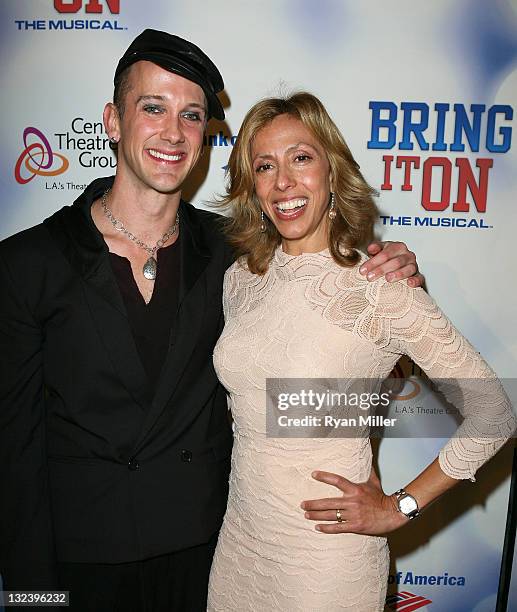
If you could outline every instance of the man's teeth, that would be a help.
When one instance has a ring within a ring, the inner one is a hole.
[[[164,153],[160,152],[156,150],[149,150],[149,153],[154,157],[165,160],[166,161],[176,161],[180,160],[182,156],[181,154],[173,155],[168,155]]]
[[[284,212],[288,210],[292,210],[294,209],[303,207],[307,202],[307,198],[302,198],[300,199],[295,199],[283,202],[277,203],[277,207],[279,211]]]

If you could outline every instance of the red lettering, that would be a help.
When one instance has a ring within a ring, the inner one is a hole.
[[[76,13],[82,8],[82,0],[54,0],[54,8],[60,13]],[[94,13],[98,14],[103,12],[103,7],[100,0],[88,0],[85,6],[86,13]],[[104,0],[112,14],[120,14],[120,0]]]
[[[424,162],[423,167],[422,192],[422,205],[424,209],[432,211],[443,211],[449,206],[450,200],[450,194],[452,165],[448,158],[440,157],[430,157]],[[432,176],[433,170],[436,166],[442,167],[442,180],[441,199],[435,202],[431,201]]]
[[[60,13],[75,13],[79,11],[82,5],[82,0],[71,0],[71,3],[64,0],[54,0],[54,8]]]
[[[402,164],[404,164],[404,182],[402,186],[401,185],[401,190],[406,191],[412,191],[413,187],[411,183],[411,165],[413,164],[416,170],[420,168],[420,158],[416,156],[397,156],[396,164],[397,168],[401,168]]]
[[[85,7],[86,13],[102,13],[103,8],[99,0],[89,0]],[[114,14],[120,14],[120,0],[105,0],[111,13]]]
[[[390,180],[391,172],[391,164],[393,160],[393,156],[389,155],[384,155],[382,159],[383,159],[385,165],[384,174],[384,181],[381,186],[381,190],[392,190],[392,185]]]
[[[470,203],[467,200],[467,186],[473,198],[475,206],[478,212],[486,212],[487,195],[488,187],[488,178],[489,170],[493,165],[493,160],[486,158],[476,159],[476,165],[479,169],[479,179],[477,183],[476,182],[470,162],[467,158],[456,158],[456,165],[459,169],[457,201],[453,204],[453,210],[460,212],[469,212]]]

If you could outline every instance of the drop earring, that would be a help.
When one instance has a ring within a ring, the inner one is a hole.
[[[260,232],[265,234],[266,230],[265,216],[263,211],[261,211],[261,215]]]
[[[334,192],[331,192],[330,196],[330,207],[328,212],[328,216],[331,222],[334,220],[337,214],[336,210],[335,209],[335,197]]]

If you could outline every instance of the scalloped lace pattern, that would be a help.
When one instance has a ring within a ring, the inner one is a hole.
[[[313,523],[305,519],[299,505],[302,500],[336,495],[333,488],[310,478],[314,468],[338,473],[355,482],[367,481],[371,468],[371,448],[367,437],[339,439],[276,439],[266,437],[265,398],[266,378],[386,378],[402,354],[408,354],[432,379],[456,379],[460,384],[442,384],[442,392],[460,408],[465,418],[456,437],[448,442],[438,455],[443,471],[455,479],[473,478],[476,471],[506,440],[516,426],[507,397],[491,369],[447,319],[426,292],[409,288],[405,283],[368,282],[357,272],[360,264],[352,268],[340,268],[326,251],[294,257],[277,250],[267,273],[261,277],[252,274],[238,261],[226,273],[223,297],[226,325],[214,353],[214,364],[222,382],[230,392],[230,405],[235,423],[235,433],[229,501],[211,573],[208,610],[215,611],[286,611],[383,610],[389,561],[386,538],[346,534],[331,536],[315,532]],[[462,387],[461,379],[487,379],[480,383],[483,393]],[[493,435],[483,436],[489,427]]]

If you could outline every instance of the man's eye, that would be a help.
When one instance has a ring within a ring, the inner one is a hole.
[[[185,112],[181,115],[189,121],[201,121],[201,117],[200,113],[195,112],[191,111],[187,111],[189,112]]]
[[[143,107],[143,108],[146,113],[153,114],[159,114],[164,112],[163,108],[157,105],[148,104]]]

